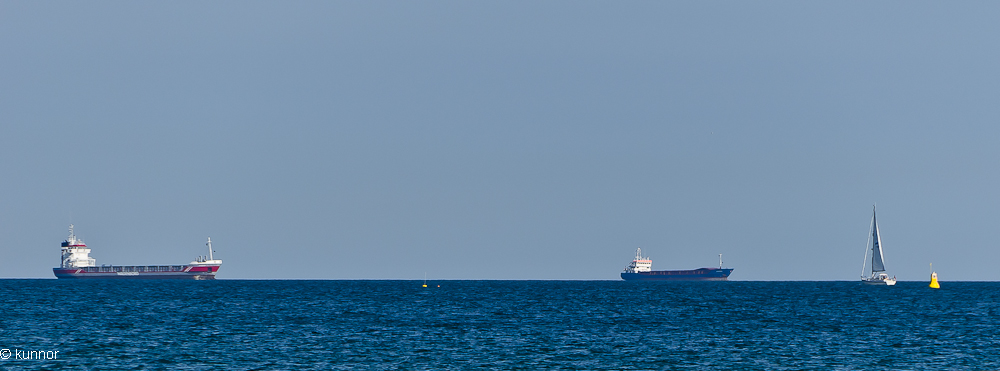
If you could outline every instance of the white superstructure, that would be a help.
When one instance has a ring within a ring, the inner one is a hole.
[[[209,254],[207,257],[199,256],[196,260],[191,262],[190,265],[215,265],[217,266],[222,264],[222,260],[214,260],[213,253],[210,236],[206,244],[208,246]]]
[[[641,248],[637,248],[636,255],[633,261],[627,266],[625,268],[624,273],[631,273],[650,272],[651,268],[652,260],[648,257],[642,257],[641,252]]]
[[[82,240],[76,237],[73,230],[74,226],[71,224],[69,227],[69,235],[62,245],[61,253],[62,257],[61,262],[61,268],[71,268],[92,267],[96,266],[96,260],[88,256],[91,251]]]

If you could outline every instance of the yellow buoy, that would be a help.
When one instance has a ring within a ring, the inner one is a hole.
[[[936,289],[940,288],[938,281],[936,272],[931,271],[931,280],[929,286],[931,288]],[[931,266],[932,268],[932,263]]]

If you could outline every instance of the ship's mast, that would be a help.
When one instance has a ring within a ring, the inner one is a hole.
[[[214,260],[212,253],[211,239],[208,236],[208,242],[205,244],[208,246],[209,252],[209,260]]]

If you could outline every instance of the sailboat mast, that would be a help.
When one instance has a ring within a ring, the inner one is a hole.
[[[873,242],[872,249],[872,265],[871,265],[873,273],[875,272],[876,256],[877,252],[876,249],[880,250],[879,241],[877,219],[876,214],[876,208],[873,204],[873,232],[872,238]]]
[[[873,225],[874,229],[872,238],[873,242],[872,249],[873,249],[872,256],[872,272],[881,272],[885,271],[883,251],[880,237],[880,233],[878,225],[874,205],[873,208]]]
[[[874,205],[873,207],[873,218],[871,222],[870,221],[870,226],[867,240],[866,241],[865,254],[863,259],[863,263],[861,275],[863,277],[865,277],[865,269],[867,265],[868,253],[870,249],[869,246],[871,246],[872,229],[874,225],[875,220],[874,215]]]

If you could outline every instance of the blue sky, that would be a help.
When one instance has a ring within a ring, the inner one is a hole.
[[[735,280],[853,280],[859,278],[872,205],[877,202],[887,270],[902,280],[926,280],[931,262],[943,280],[1000,280],[997,269],[998,175],[1000,30],[997,3],[884,2],[181,2],[0,2],[0,216],[0,277],[50,277],[69,223],[94,251],[98,264],[178,264],[204,254],[208,235],[225,264],[219,278],[419,279],[434,279],[615,279],[639,246],[653,258],[653,269],[684,269],[715,265],[722,252]]]

